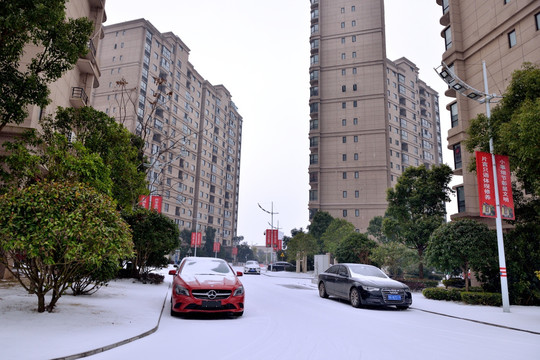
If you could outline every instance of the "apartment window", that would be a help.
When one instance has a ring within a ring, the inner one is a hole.
[[[342,119],[342,126],[346,126],[346,124],[347,120],[346,119]]]
[[[352,58],[356,58],[357,57],[357,53],[356,52],[352,52]]]
[[[353,103],[353,107],[355,107],[355,109],[358,105],[358,104],[357,100],[354,100]]]
[[[354,160],[356,160],[356,162],[359,158],[358,153],[355,153],[354,156]]]
[[[346,143],[346,136],[343,136],[342,139],[342,143]]]
[[[342,37],[341,40],[341,44],[345,44],[345,37]]]
[[[318,154],[310,154],[310,164],[318,164]]]
[[[356,35],[353,35],[352,38],[352,42],[356,42]]]
[[[358,123],[358,118],[353,118],[353,125],[357,125]]]
[[[353,84],[353,91],[357,91],[357,84]]]
[[[540,30],[540,13],[538,13],[535,15],[535,19],[536,29],[537,31]]]
[[[346,109],[346,102],[342,102],[342,109]]]
[[[346,69],[342,69],[341,72],[343,77],[344,76],[346,75]]]
[[[457,102],[455,102],[450,106],[451,124],[452,129],[458,125],[458,109]]]
[[[347,210],[343,210],[343,217],[347,217]]]
[[[353,74],[357,74],[357,68],[355,67],[356,68],[352,68],[352,72]]]
[[[351,12],[355,12],[356,9],[355,6],[351,6]]]
[[[347,191],[343,191],[342,194],[343,198],[347,198]]]
[[[358,136],[354,136],[353,139],[353,140],[356,144],[358,141]]]
[[[359,209],[356,209],[355,212],[355,217],[359,217]]]
[[[115,42],[114,47],[114,49],[117,49],[117,44]]]
[[[511,0],[504,0],[504,4],[506,5],[506,4],[510,3]]]
[[[317,190],[310,190],[309,193],[309,201],[317,201],[318,199],[318,194]]]
[[[449,0],[443,0],[442,3],[442,5],[443,15],[447,13],[449,10]]]
[[[345,28],[345,22],[341,22],[341,27],[342,29]]]
[[[347,172],[343,172],[342,175],[342,179],[346,180],[347,178]]]
[[[443,33],[444,34],[445,44],[445,49],[447,50],[451,48],[452,46],[452,40],[451,27],[449,27],[445,29]]]
[[[462,186],[460,186],[456,188],[457,194],[458,209],[458,213],[464,212],[466,211],[465,200],[464,187]]]
[[[516,33],[515,30],[512,30],[512,31],[508,33],[508,37],[509,45],[510,48],[514,47],[517,43]]]
[[[342,85],[341,90],[342,88],[342,92],[346,92],[346,85]]]
[[[344,53],[341,54],[341,59],[344,60],[346,59],[346,54]]]
[[[347,161],[347,155],[346,154],[342,154],[342,161]]]
[[[357,189],[355,192],[355,198],[359,198],[359,192]]]
[[[342,14],[345,13],[345,8],[343,7],[342,6],[341,11]]]
[[[356,25],[356,20],[353,20],[351,24],[354,28]]]
[[[454,164],[455,168],[456,169],[460,169],[462,168],[462,164],[461,145],[459,144],[455,144],[457,145],[453,145]]]

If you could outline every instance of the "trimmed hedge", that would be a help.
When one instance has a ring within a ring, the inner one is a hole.
[[[498,307],[502,306],[502,297],[500,293],[491,293],[469,292],[461,292],[462,301],[468,304],[477,305],[497,306]]]
[[[426,298],[431,299],[437,300],[456,301],[461,301],[462,299],[461,295],[461,291],[454,289],[449,290],[442,288],[425,288],[422,293]]]
[[[424,280],[416,279],[396,279],[399,281],[407,285],[413,291],[419,291],[426,288],[433,288],[438,286],[438,281],[436,280],[432,280],[422,279]]]
[[[425,288],[422,293],[426,298],[436,300],[457,301],[461,301],[473,305],[502,306],[502,298],[500,293],[493,293],[481,292],[476,288],[472,291],[467,292],[457,289],[431,288]]]

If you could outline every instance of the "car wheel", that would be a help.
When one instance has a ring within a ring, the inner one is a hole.
[[[319,284],[319,294],[321,298],[328,298],[328,294],[325,287],[324,282],[321,281]]]
[[[409,307],[410,306],[404,305],[396,305],[396,308],[399,310],[407,310]]]
[[[360,294],[357,288],[352,288],[350,292],[350,301],[352,306],[356,308],[358,308],[362,305],[361,304]]]

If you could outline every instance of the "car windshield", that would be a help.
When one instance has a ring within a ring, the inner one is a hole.
[[[193,259],[190,259],[185,262],[181,270],[181,275],[219,275],[223,276],[232,274],[231,269],[225,261],[218,259],[206,259],[197,258]]]
[[[246,265],[258,265],[258,262],[256,261],[247,261]]]
[[[348,266],[353,276],[357,275],[368,276],[383,278],[387,278],[387,275],[384,273],[379,269],[373,266],[357,264],[353,264]]]

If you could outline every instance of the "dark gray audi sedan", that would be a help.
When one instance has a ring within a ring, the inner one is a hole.
[[[340,264],[334,265],[318,276],[318,283],[319,295],[324,298],[331,296],[349,300],[353,307],[359,307],[365,305],[388,306],[395,305],[397,309],[405,310],[412,304],[412,297],[411,292],[408,286],[400,282],[389,278],[383,271],[372,265],[349,263]]]

